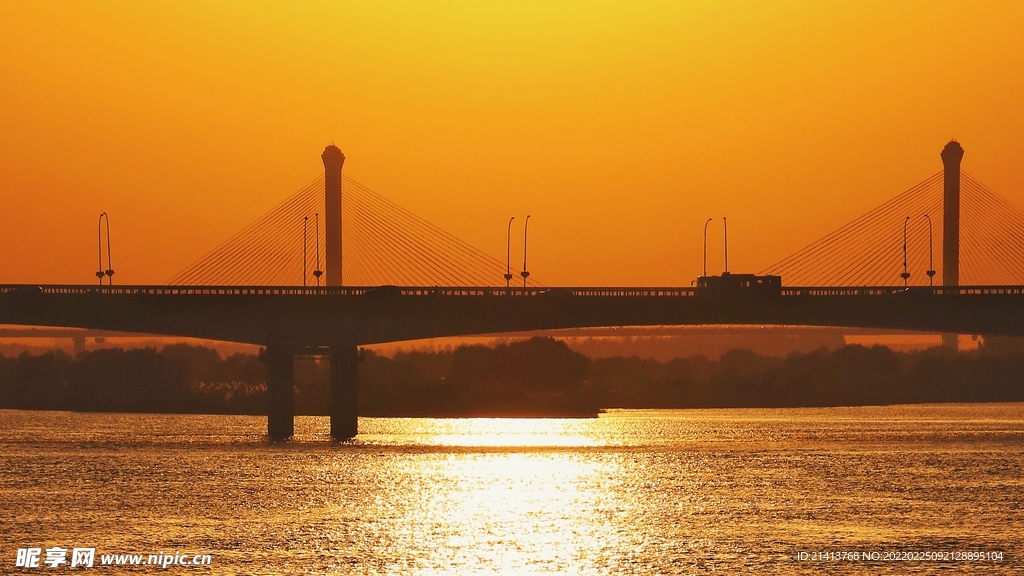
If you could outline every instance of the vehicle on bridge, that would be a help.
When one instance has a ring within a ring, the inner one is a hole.
[[[696,296],[730,297],[749,296],[770,297],[781,296],[782,288],[782,281],[781,276],[770,275],[760,276],[753,274],[733,274],[726,272],[719,276],[699,276],[696,285]]]
[[[13,294],[43,294],[43,289],[41,286],[33,285],[19,285],[17,286],[12,286],[6,289],[6,292]]]
[[[384,285],[376,287],[370,288],[363,293],[364,297],[370,298],[381,299],[396,297],[402,295],[402,289],[396,285]]]

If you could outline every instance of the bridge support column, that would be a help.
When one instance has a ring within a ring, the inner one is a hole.
[[[292,351],[286,347],[272,345],[267,347],[264,358],[267,365],[268,417],[268,435],[274,440],[290,438],[294,433],[294,368]]]
[[[84,336],[73,336],[73,351],[76,356],[80,353],[84,351],[86,346],[86,340]]]
[[[335,440],[346,440],[354,438],[358,434],[357,396],[358,348],[354,345],[337,345],[331,347],[330,356],[330,412],[331,434]]]

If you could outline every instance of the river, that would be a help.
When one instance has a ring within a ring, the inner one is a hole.
[[[612,410],[596,419],[361,419],[359,439],[350,443],[330,443],[326,418],[297,417],[295,440],[271,445],[264,438],[266,419],[256,417],[0,411],[0,573],[69,573],[72,548],[95,548],[94,566],[83,573],[282,574],[665,573],[845,574],[1020,573],[1024,568],[1024,404],[955,404],[819,409]],[[101,565],[101,557],[136,554],[181,560],[169,567]],[[54,569],[44,563],[48,548],[67,549],[67,562]],[[41,550],[40,568],[16,567],[33,546]],[[210,564],[179,565],[208,554]]]

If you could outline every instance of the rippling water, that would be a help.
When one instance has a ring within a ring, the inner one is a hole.
[[[1024,491],[1024,404],[970,404],[821,409],[612,411],[597,419],[360,419],[361,436],[354,443],[330,443],[326,418],[298,417],[295,442],[266,444],[264,419],[255,417],[91,414],[0,410],[0,573],[14,572],[18,547],[96,547],[100,553],[209,553],[211,566],[169,569],[181,573],[295,574],[318,573],[392,574],[489,573],[838,573],[1020,573]],[[898,553],[977,551],[1003,553],[1003,561],[800,561],[800,552]],[[96,567],[84,573],[153,572],[157,567]],[[47,566],[24,573],[59,573]]]

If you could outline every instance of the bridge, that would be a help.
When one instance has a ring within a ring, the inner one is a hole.
[[[1024,231],[1024,213],[959,170],[963,149],[953,141],[943,151],[944,170],[763,272],[807,281],[807,285],[762,292],[709,293],[694,287],[544,287],[528,276],[524,253],[523,287],[510,286],[511,268],[432,226],[341,174],[344,157],[333,144],[324,151],[325,174],[162,286],[114,286],[100,259],[99,285],[0,285],[0,324],[55,326],[212,339],[264,345],[269,396],[268,433],[276,439],[293,435],[293,357],[313,352],[330,357],[331,433],[337,439],[353,438],[358,432],[356,406],[358,346],[435,337],[589,327],[723,324],[774,324],[889,329],[1024,336],[1024,248],[1015,232]],[[908,229],[909,215],[942,214],[942,283],[938,286],[909,284],[908,279],[936,276],[930,249],[925,260],[922,242],[914,242],[910,262],[930,264],[923,275],[909,267],[907,235],[921,232],[920,228]],[[965,217],[965,273],[978,279],[989,273],[1005,283],[961,285],[961,211]],[[293,234],[298,219],[307,227],[312,213],[314,241]],[[891,234],[894,222],[903,224],[902,235]],[[979,230],[996,238],[979,240]],[[343,256],[356,265],[343,269]],[[967,192],[961,210],[961,183]],[[344,269],[352,285],[342,285]],[[394,277],[414,282],[392,283]]]

